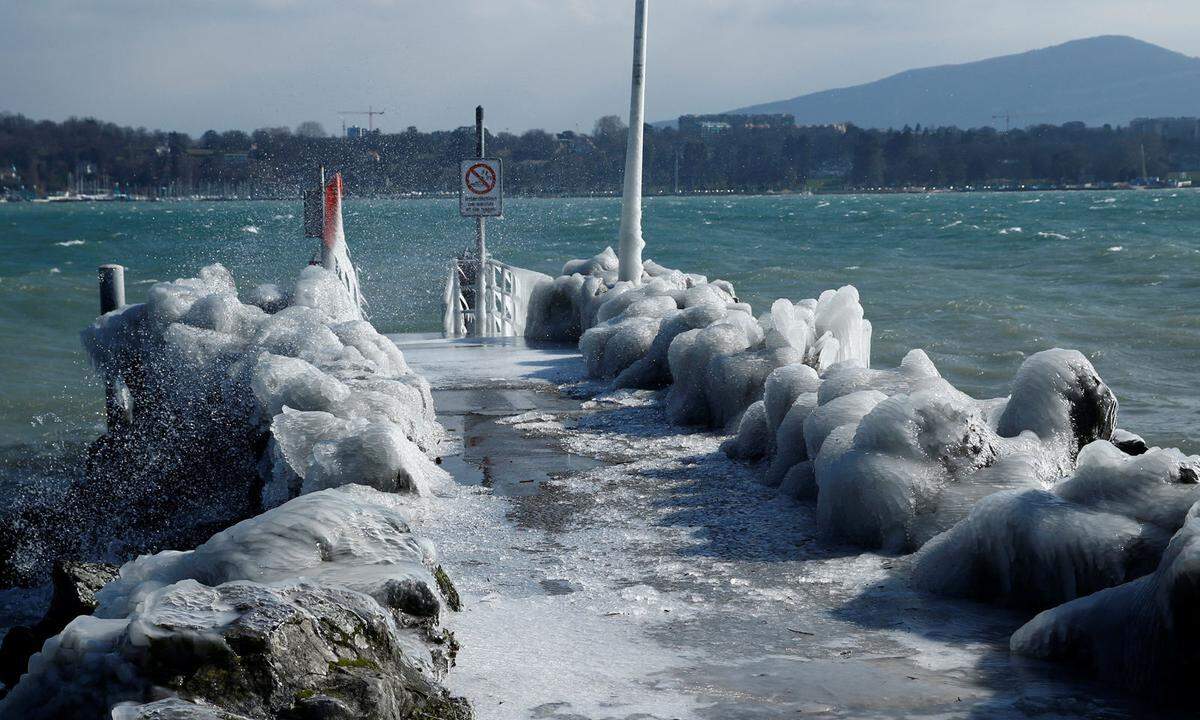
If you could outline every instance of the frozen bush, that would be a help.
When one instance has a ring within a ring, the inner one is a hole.
[[[735,324],[727,322],[719,322],[706,328],[683,332],[672,341],[668,353],[668,363],[673,383],[668,393],[667,404],[668,415],[673,423],[685,425],[708,425],[711,419],[709,399],[707,394],[710,365],[718,357],[737,353],[747,349],[751,344],[742,328]]]
[[[710,361],[706,379],[705,393],[708,404],[707,424],[711,427],[724,428],[735,422],[749,405],[763,398],[766,379],[775,370],[801,361],[801,354],[792,347],[771,349],[766,348],[727,355],[718,355]]]
[[[670,347],[675,338],[688,331],[705,328],[725,318],[728,313],[726,306],[718,304],[703,304],[690,307],[663,321],[656,336],[644,354],[636,361],[619,374],[613,384],[619,388],[658,389],[669,385],[672,381],[668,356]]]

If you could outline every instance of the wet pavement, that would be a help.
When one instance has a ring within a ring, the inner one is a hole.
[[[433,381],[439,416],[451,434],[443,463],[457,481],[430,502],[436,521],[424,524],[464,598],[464,610],[449,620],[463,647],[447,685],[472,701],[479,718],[605,719],[610,718],[984,718],[1153,717],[1153,713],[1061,668],[1009,656],[1006,637],[1026,618],[994,607],[937,598],[910,590],[903,579],[907,561],[827,543],[816,532],[815,507],[782,499],[755,481],[761,472],[728,460],[718,449],[722,437],[669,426],[653,393],[617,393],[586,400],[601,388],[572,382],[582,371],[568,350],[480,344],[426,344],[415,354],[397,337],[413,368],[424,374],[428,364],[444,369]],[[506,351],[523,359],[489,364],[487,358]]]

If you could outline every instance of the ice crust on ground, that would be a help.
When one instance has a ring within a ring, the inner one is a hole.
[[[409,717],[393,710],[426,708],[429,698],[446,700],[434,683],[448,668],[447,640],[436,628],[443,607],[432,572],[437,558],[430,543],[410,533],[409,499],[362,486],[350,485],[303,496],[219,533],[193,551],[144,556],[123,566],[120,577],[99,593],[96,615],[78,617],[31,659],[28,672],[0,705],[0,714],[31,718],[94,718],[123,702],[116,717],[154,717],[136,706],[175,698],[157,708],[164,711],[197,703],[252,717],[304,714],[316,707],[314,698],[336,698],[350,709],[376,717]],[[383,694],[369,677],[384,673]]]
[[[855,288],[847,287],[798,303],[781,299],[757,319],[726,285],[654,266],[637,286],[615,281],[616,257],[608,250],[592,259],[568,262],[541,311],[578,337],[589,375],[620,388],[664,389],[664,412],[673,423],[725,429],[736,433],[721,447],[731,458],[756,465],[764,483],[786,497],[816,501],[818,525],[825,536],[894,553],[915,552],[912,581],[923,589],[1038,609],[1053,606],[1147,576],[1164,558],[1164,550],[1197,499],[1197,461],[1174,450],[1149,449],[1141,437],[1116,429],[1117,400],[1088,360],[1077,351],[1056,349],[1035,353],[1020,366],[1008,398],[974,399],[946,382],[924,351],[912,350],[895,370],[870,367],[870,330]],[[1044,640],[1036,654],[1049,656],[1064,650],[1046,650]]]
[[[417,492],[444,475],[426,455],[434,453],[441,434],[436,422],[428,382],[410,371],[399,349],[359,316],[358,306],[334,274],[316,265],[302,270],[287,306],[269,315],[260,306],[240,302],[230,273],[218,264],[204,268],[198,277],[153,285],[147,302],[103,316],[83,333],[83,342],[95,364],[106,377],[131,386],[134,425],[149,423],[186,428],[206,427],[216,407],[222,419],[241,425],[241,434],[252,439],[264,486],[261,497],[267,508],[307,491],[356,482],[386,490]],[[279,300],[275,293],[255,291],[254,299],[265,305]],[[163,442],[177,442],[169,432]]]

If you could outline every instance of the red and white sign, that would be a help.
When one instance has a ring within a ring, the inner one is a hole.
[[[462,161],[460,171],[461,182],[460,193],[460,211],[463,217],[498,217],[503,215],[503,199],[501,161],[497,159],[475,159]]]

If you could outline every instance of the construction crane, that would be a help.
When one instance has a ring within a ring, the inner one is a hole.
[[[338,111],[340,115],[364,115],[368,116],[368,130],[369,132],[374,130],[373,122],[375,115],[384,115],[386,111],[374,111],[371,105],[367,111]],[[344,119],[343,117],[343,135],[345,134]]]
[[[1011,120],[1015,118],[1017,119],[1041,115],[1044,115],[1045,113],[1034,112],[1030,113],[1007,113],[991,115],[991,119],[996,120],[1004,119],[1005,123],[1005,132],[1009,132],[1011,125]]]

